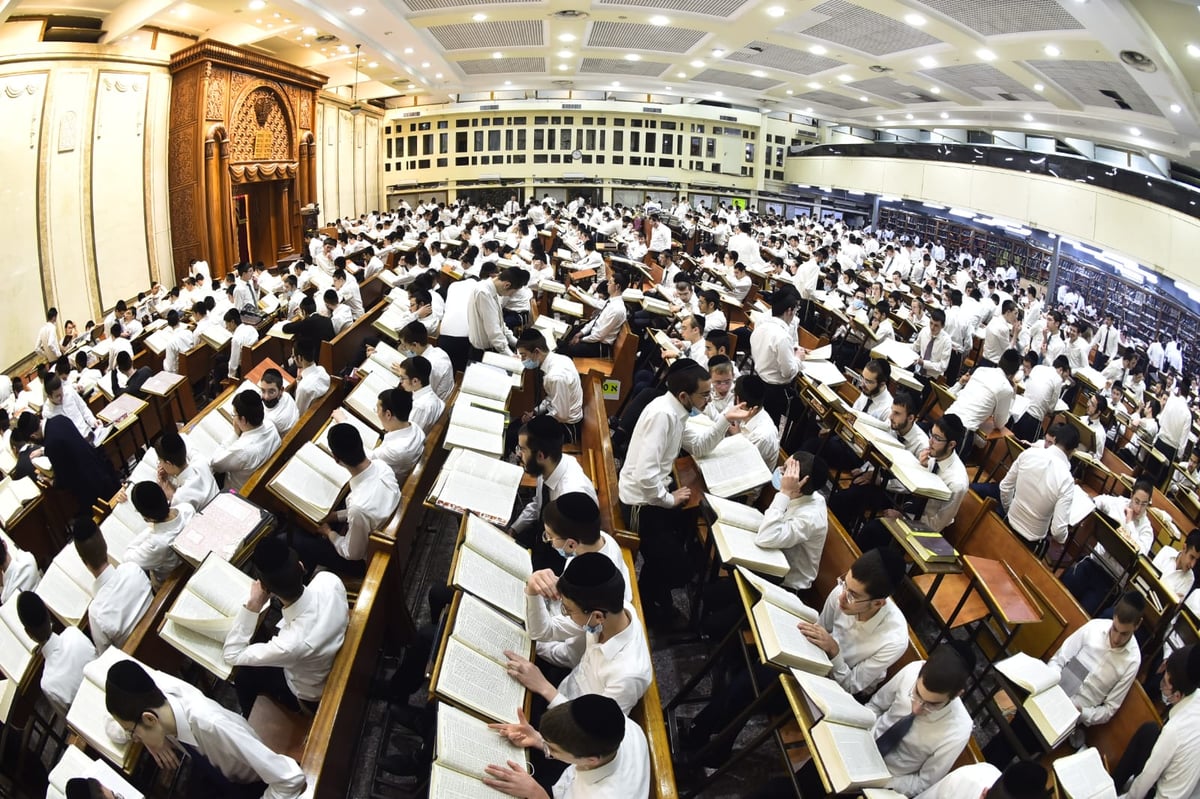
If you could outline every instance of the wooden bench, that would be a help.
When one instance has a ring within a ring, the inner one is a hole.
[[[321,342],[318,363],[332,375],[338,374],[347,367],[358,363],[361,349],[366,339],[377,334],[372,323],[381,316],[388,305],[382,302],[369,309],[360,317],[344,329],[329,342]]]
[[[637,534],[626,530],[619,497],[618,479],[602,386],[604,376],[594,371],[587,374],[583,381],[584,406],[581,427],[581,465],[596,487],[602,529],[614,536],[621,546],[636,553],[640,542]]]
[[[626,321],[622,326],[614,343],[611,358],[574,358],[579,375],[586,375],[593,371],[599,372],[604,378],[619,381],[620,385],[617,398],[605,400],[606,415],[610,417],[616,414],[623,401],[627,399],[632,388],[632,381],[639,341]]]

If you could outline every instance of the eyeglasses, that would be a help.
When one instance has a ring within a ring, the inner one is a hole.
[[[918,694],[916,684],[910,691],[910,697],[911,701],[928,710],[935,711],[943,708],[948,705],[950,700],[945,700],[938,702],[932,702],[925,699]]]
[[[857,604],[861,602],[870,601],[871,597],[861,594],[848,588],[845,576],[839,576],[837,579],[838,586],[844,595],[851,604]]]
[[[949,439],[935,433],[931,433],[929,437],[930,440],[938,443],[945,443],[949,441]]]

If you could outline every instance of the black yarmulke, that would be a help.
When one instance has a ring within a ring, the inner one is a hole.
[[[66,785],[65,796],[69,799],[91,799],[92,793],[90,782],[88,778],[75,777],[68,780]]]
[[[255,548],[252,558],[253,563],[260,573],[269,574],[277,572],[288,564],[290,557],[290,549],[285,541],[276,537],[266,537]]]
[[[155,690],[156,686],[150,676],[141,665],[131,660],[120,660],[112,665],[107,673],[105,691],[109,693],[123,692],[127,694],[141,694]]]
[[[606,585],[614,579],[621,576],[614,564],[605,554],[597,552],[590,552],[581,554],[571,559],[563,573],[561,579],[576,587],[587,588],[594,588]]]
[[[587,522],[595,520],[598,515],[598,506],[595,500],[587,494],[582,492],[571,492],[559,496],[554,502],[562,516],[566,519],[575,522]]]
[[[1190,680],[1195,684],[1200,684],[1200,645],[1192,645],[1188,654],[1187,667],[1187,673]]]
[[[1000,778],[1003,786],[1008,795],[1013,797],[1032,796],[1044,795],[1048,776],[1046,769],[1038,763],[1030,760],[1022,760],[1014,763],[1004,770]]]
[[[17,612],[19,620],[26,629],[39,629],[49,621],[49,614],[43,600],[35,592],[23,591],[17,596]]]
[[[609,697],[597,694],[586,694],[571,701],[569,705],[572,719],[583,732],[602,741],[612,740],[619,744],[623,740],[625,729],[625,717],[616,701]]]
[[[71,526],[71,534],[74,541],[84,541],[89,539],[94,535],[100,535],[98,527],[89,515],[81,515],[74,520]]]

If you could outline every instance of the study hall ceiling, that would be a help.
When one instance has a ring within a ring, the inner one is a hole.
[[[249,47],[330,76],[331,90],[357,85],[358,97],[397,106],[434,103],[495,92],[494,100],[519,99],[538,91],[604,92],[625,99],[721,103],[788,112],[870,128],[972,128],[1034,132],[1113,143],[1196,163],[1200,160],[1200,0],[549,0],[193,0],[12,0],[0,6],[0,50],[28,35],[29,26],[52,14],[72,13],[102,19],[102,44],[129,49],[153,47],[157,30]],[[355,44],[363,44],[360,68],[355,70]]]

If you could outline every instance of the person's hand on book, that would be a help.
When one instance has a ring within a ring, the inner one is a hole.
[[[558,578],[551,569],[543,569],[532,573],[526,583],[525,592],[528,596],[539,596],[551,600],[559,600],[560,596],[557,590],[557,584]]]
[[[489,729],[495,730],[510,743],[516,746],[535,749],[543,747],[544,742],[541,736],[528,721],[522,708],[518,707],[517,711],[518,723],[514,724],[508,723],[494,723],[488,725]]]
[[[823,626],[804,621],[797,623],[797,629],[813,644],[822,650],[831,658],[836,656],[840,650],[838,643]]]
[[[489,765],[485,767],[486,777],[482,780],[484,784],[510,796],[520,799],[548,799],[548,795],[545,791],[526,770],[524,766],[513,761],[508,761],[505,766]]]
[[[333,410],[331,414],[332,419],[337,423],[344,423],[346,420],[346,413],[340,408]]]
[[[508,660],[506,669],[508,674],[526,688],[540,695],[548,701],[552,700],[557,691],[544,676],[538,667],[528,659],[513,651],[507,649],[504,653]]]
[[[678,507],[687,503],[691,497],[691,489],[688,487],[681,487],[672,492],[671,495],[673,503],[673,507]]]
[[[250,590],[250,594],[245,604],[246,609],[254,613],[260,613],[266,606],[270,599],[270,593],[265,588],[259,580],[255,580],[251,583]]]

